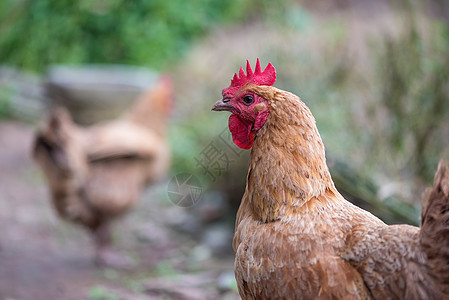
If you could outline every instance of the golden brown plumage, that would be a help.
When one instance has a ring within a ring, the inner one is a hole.
[[[239,86],[236,78],[223,93],[223,98],[214,105],[213,110],[231,110],[230,128],[237,145],[252,146],[246,188],[237,216],[233,246],[236,254],[235,273],[240,294],[243,299],[442,299],[449,294],[449,166],[441,163],[435,182],[435,186],[424,204],[422,229],[406,225],[388,226],[371,214],[353,205],[344,199],[335,188],[326,164],[324,147],[311,112],[297,96],[270,86],[274,81],[269,79],[265,85],[259,85],[251,78]],[[267,114],[265,122],[260,116],[261,111]],[[259,71],[258,76],[268,76]],[[262,119],[263,125],[256,123]],[[246,138],[245,128],[249,128]]]
[[[52,112],[43,129],[36,134],[33,150],[33,156],[47,179],[53,204],[61,217],[85,226],[93,232],[97,248],[97,259],[102,263],[107,263],[108,257],[107,251],[110,241],[109,222],[128,211],[136,202],[145,186],[163,178],[169,166],[169,148],[166,142],[165,133],[166,120],[169,112],[172,94],[171,85],[167,79],[162,79],[156,87],[146,91],[124,115],[115,120],[98,124],[88,127],[80,127],[73,122],[68,111],[60,108]]]

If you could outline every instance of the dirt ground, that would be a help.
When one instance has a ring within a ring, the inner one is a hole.
[[[233,254],[217,256],[205,245],[192,237],[185,228],[193,226],[189,213],[184,209],[163,200],[164,186],[150,189],[136,208],[127,216],[118,222],[114,229],[116,245],[121,251],[134,260],[136,266],[130,270],[122,270],[96,267],[92,260],[93,248],[88,235],[83,229],[58,219],[50,204],[43,178],[30,157],[30,149],[34,127],[17,122],[3,121],[0,125],[0,300],[81,299],[238,299],[232,274]]]

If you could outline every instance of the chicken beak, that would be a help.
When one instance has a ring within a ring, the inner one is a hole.
[[[224,99],[220,99],[222,100],[217,101],[213,106],[211,110],[214,111],[228,111],[232,112],[235,109],[234,106],[231,105],[227,103],[226,104]]]

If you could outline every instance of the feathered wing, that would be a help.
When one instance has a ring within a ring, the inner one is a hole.
[[[86,193],[93,205],[100,208],[103,213],[113,216],[122,212],[134,204],[146,183],[161,178],[168,166],[168,147],[163,139],[153,132],[133,123],[121,121],[115,121],[103,126],[99,125],[91,128],[87,156],[90,168],[90,181],[86,183]]]
[[[440,162],[435,178],[434,187],[428,191],[423,199],[422,218],[422,224],[421,229],[407,225],[375,226],[355,228],[348,237],[348,243],[342,257],[350,262],[361,274],[365,283],[373,295],[377,299],[442,299],[449,294],[449,167],[447,163]]]
[[[426,262],[417,241],[418,232],[418,228],[406,225],[396,225],[392,226],[376,226],[355,228],[348,237],[346,249],[342,252],[341,256],[353,265],[361,275],[366,285],[371,292],[375,299],[429,299],[423,296],[428,292],[424,291],[430,282],[421,281],[417,280],[421,277],[422,269]]]
[[[144,159],[145,158],[150,159],[159,154],[159,144],[162,139],[153,132],[146,129],[133,123],[122,121],[115,121],[103,125],[99,125],[92,127],[89,133],[89,145],[87,148],[87,154],[89,161],[93,162],[101,160],[111,160],[117,158],[136,157]]]

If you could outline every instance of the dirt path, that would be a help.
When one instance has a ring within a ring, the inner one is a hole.
[[[136,261],[138,267],[130,271],[97,268],[92,262],[92,246],[87,235],[82,229],[58,219],[50,206],[46,189],[39,171],[32,162],[29,154],[33,131],[32,127],[14,122],[0,122],[0,299],[30,300],[39,299],[213,299],[221,298],[232,299],[237,298],[236,292],[219,285],[219,281],[227,281],[232,273],[232,256],[216,259],[206,247],[194,241],[184,232],[174,230],[172,224],[177,220],[186,219],[186,212],[181,208],[165,203],[155,203],[154,198],[158,195],[158,191],[149,192],[135,210],[119,223],[115,231],[117,247]]]

